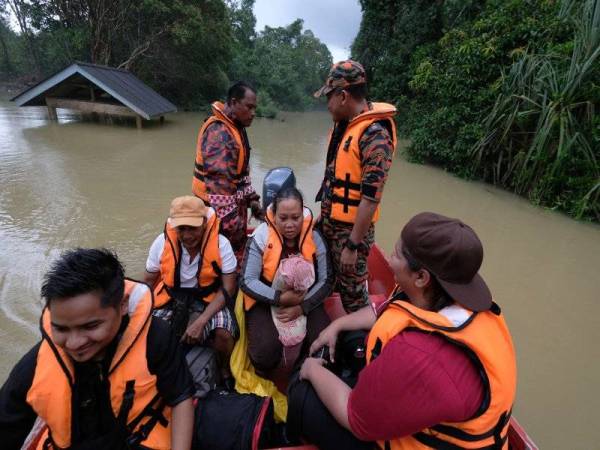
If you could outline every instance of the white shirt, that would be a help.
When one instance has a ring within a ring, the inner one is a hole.
[[[198,283],[197,276],[200,253],[190,262],[190,254],[183,245],[182,248],[182,255],[180,269],[180,286],[183,288],[192,288],[197,287]],[[237,261],[232,249],[230,241],[219,233],[218,238],[218,242],[222,265],[221,269],[224,275],[236,272]],[[155,273],[160,271],[160,259],[164,249],[165,241],[164,234],[161,233],[154,241],[150,249],[146,265],[146,270],[151,273]]]
[[[458,327],[465,323],[471,316],[472,312],[468,310],[457,304],[452,304],[452,305],[445,307],[438,311],[438,313],[444,316],[452,323],[454,327]]]

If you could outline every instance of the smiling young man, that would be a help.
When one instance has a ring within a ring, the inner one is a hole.
[[[192,184],[192,192],[215,210],[220,221],[223,235],[229,239],[238,260],[241,261],[247,238],[248,207],[250,207],[254,216],[262,220],[264,216],[260,207],[259,197],[252,186],[249,174],[249,161],[251,149],[245,128],[250,126],[256,114],[257,98],[255,90],[247,83],[240,81],[231,86],[228,92],[226,103],[216,102],[212,104],[212,114],[204,123],[200,130],[197,143],[195,166]]]
[[[366,281],[368,276],[367,259],[370,249],[374,242],[374,225],[379,216],[379,206],[396,143],[396,130],[393,118],[396,110],[392,104],[369,102],[366,97],[366,75],[363,66],[356,61],[348,60],[334,64],[324,86],[315,93],[315,97],[326,96],[328,109],[334,122],[328,146],[324,179],[315,201],[321,201],[321,220],[319,225],[327,242],[332,258],[336,279],[336,291],[340,292],[342,303],[347,312],[356,311],[368,303]]]
[[[152,318],[153,295],[146,285],[124,279],[123,268],[115,255],[105,249],[77,249],[66,252],[55,262],[45,276],[41,292],[46,304],[40,321],[42,338],[17,364],[0,391],[0,441],[5,449],[20,449],[38,416],[48,426],[37,448],[84,450],[89,449],[171,449],[189,450],[191,443],[193,422],[192,381],[183,356],[167,324]]]

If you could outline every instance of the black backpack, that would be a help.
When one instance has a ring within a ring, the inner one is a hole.
[[[265,446],[270,440],[275,428],[273,403],[271,397],[262,397],[252,394],[240,394],[236,392],[222,391],[210,391],[206,397],[199,400],[196,408],[194,434],[192,450],[256,450]]]

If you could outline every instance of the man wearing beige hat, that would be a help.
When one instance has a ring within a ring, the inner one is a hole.
[[[229,360],[237,333],[237,326],[230,311],[225,304],[236,289],[236,270],[237,262],[230,243],[225,237],[219,234],[219,221],[213,209],[206,206],[202,200],[194,196],[182,196],[174,199],[171,204],[169,217],[162,233],[154,241],[150,249],[146,265],[145,281],[154,288],[155,302],[155,315],[170,321],[175,333],[183,343],[191,345],[202,343],[208,343],[219,353],[223,377],[229,377]]]
[[[334,64],[324,86],[315,93],[315,97],[326,96],[328,109],[334,122],[328,145],[324,178],[316,200],[321,202],[320,227],[329,247],[336,277],[336,291],[340,292],[343,305],[346,311],[351,312],[361,308],[369,301],[366,286],[367,275],[367,258],[374,239],[374,224],[379,216],[379,204],[396,144],[396,132],[394,120],[396,109],[392,104],[369,102],[366,98],[366,77],[364,68],[356,61],[348,60]]]

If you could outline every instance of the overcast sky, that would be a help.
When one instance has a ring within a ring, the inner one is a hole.
[[[349,58],[350,46],[359,29],[362,13],[358,0],[255,0],[254,12],[257,20],[256,28],[259,32],[266,25],[274,27],[287,25],[299,18],[304,19],[304,28],[312,30],[316,37],[326,44],[332,54],[334,62]]]

